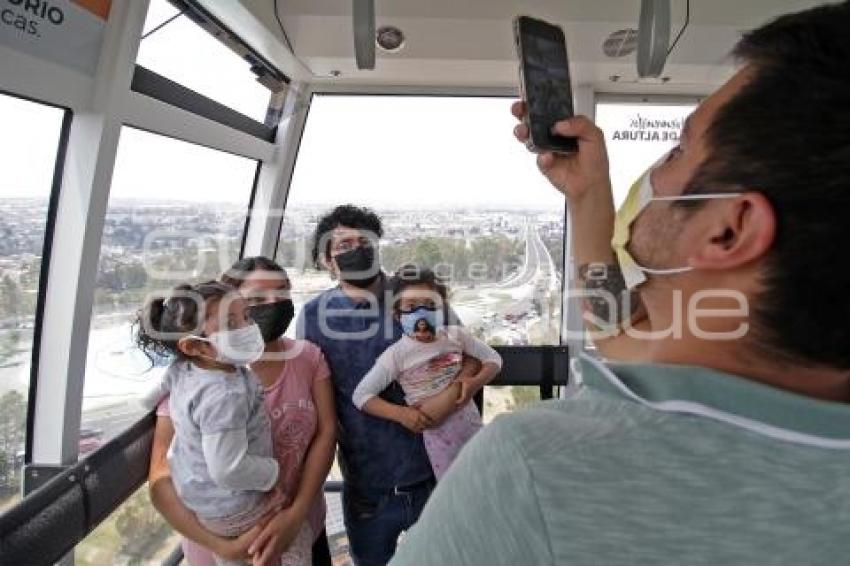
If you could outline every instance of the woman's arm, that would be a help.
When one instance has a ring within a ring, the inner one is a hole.
[[[235,539],[227,539],[217,536],[203,527],[193,512],[184,505],[177,494],[172,481],[166,455],[174,434],[171,418],[161,415],[157,417],[152,447],[148,479],[150,499],[157,510],[178,533],[195,542],[226,558],[236,559],[248,557],[247,549],[258,533],[258,526]]]
[[[332,465],[336,440],[336,425],[337,419],[332,386],[330,379],[316,379],[312,386],[313,401],[317,412],[317,429],[306,454],[298,488],[291,505],[273,517],[248,550],[254,557],[254,564],[273,564],[279,561],[281,555],[297,535],[319,493],[323,492],[324,483]]]

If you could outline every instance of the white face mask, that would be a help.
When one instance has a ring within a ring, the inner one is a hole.
[[[216,350],[216,361],[237,366],[244,366],[252,364],[261,358],[265,348],[265,344],[260,328],[255,322],[245,327],[233,330],[226,330],[213,333],[207,338],[196,336],[194,338],[210,343]]]
[[[743,193],[720,193],[665,196],[656,196],[651,180],[652,172],[662,164],[667,154],[654,164],[638,179],[634,182],[626,198],[616,214],[614,224],[614,232],[612,243],[627,289],[634,289],[646,280],[646,273],[657,275],[667,275],[681,273],[693,270],[693,267],[687,266],[671,268],[650,268],[639,265],[626,248],[630,238],[630,230],[631,226],[640,214],[652,201],[691,201],[738,197]]]

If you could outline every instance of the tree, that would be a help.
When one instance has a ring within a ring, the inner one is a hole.
[[[114,518],[115,529],[121,540],[121,553],[130,559],[130,563],[141,563],[137,559],[146,556],[150,549],[158,547],[164,537],[168,535],[169,530],[165,522],[151,504],[146,489],[140,489],[124,503]]]
[[[442,259],[440,245],[436,238],[424,238],[417,243],[415,250],[415,262],[420,266],[433,269]]]
[[[22,448],[24,443],[26,406],[26,401],[23,395],[18,391],[10,390],[0,397],[0,491],[7,492],[17,490],[18,484],[17,455]]]
[[[540,391],[538,387],[534,386],[514,386],[510,388],[514,400],[513,407],[515,410],[540,401]]]
[[[17,319],[20,315],[23,302],[23,293],[15,280],[8,274],[4,274],[0,282],[0,322],[7,319]]]

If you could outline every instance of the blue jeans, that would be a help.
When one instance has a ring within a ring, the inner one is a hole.
[[[399,487],[389,490],[353,489],[344,485],[342,498],[344,519],[352,558],[357,566],[382,566],[388,563],[395,553],[398,536],[413,525],[418,519],[435,485],[435,481],[431,479],[408,487]]]

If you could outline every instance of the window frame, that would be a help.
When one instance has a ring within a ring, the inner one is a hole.
[[[273,140],[263,139],[181,108],[136,92],[130,87],[143,25],[147,15],[148,1],[113,4],[101,53],[101,62],[95,77],[81,77],[88,85],[88,97],[65,98],[57,87],[65,78],[38,88],[31,86],[27,73],[14,75],[2,85],[13,96],[39,101],[41,94],[54,106],[66,107],[76,113],[66,140],[67,160],[75,162],[79,171],[75,176],[59,175],[63,187],[53,211],[54,224],[49,243],[58,254],[50,264],[48,277],[42,275],[39,291],[43,314],[41,319],[39,341],[32,347],[38,350],[60,336],[53,361],[48,364],[45,356],[32,371],[65,379],[60,388],[38,388],[35,398],[28,399],[26,460],[34,473],[54,467],[63,468],[76,460],[84,381],[84,363],[89,324],[82,324],[94,295],[94,276],[81,276],[99,261],[105,211],[117,149],[120,128],[126,126],[255,160],[262,173],[255,176],[250,199],[258,200],[258,187],[277,195],[279,158],[286,155],[285,140],[292,128],[293,120],[283,121]],[[42,61],[21,59],[20,64],[36,73],[50,70]],[[264,230],[246,209],[248,233]],[[75,283],[62,291],[50,283],[54,280],[66,281],[70,279]],[[293,96],[282,96],[284,105],[289,104]],[[70,201],[84,204],[84,211]],[[255,254],[259,250],[248,247],[248,253]],[[71,337],[68,328],[77,329]]]
[[[245,245],[252,216],[251,211],[255,203],[260,176],[264,163],[263,159],[242,153],[220,148],[213,145],[199,143],[195,141],[155,130],[138,127],[124,121],[121,125],[121,129],[134,129],[151,135],[169,139],[246,159],[255,162],[255,170],[252,178],[249,196],[245,208],[245,217],[237,255],[237,259],[243,259],[245,250]],[[88,371],[84,371],[83,386],[83,394],[81,398],[81,405],[85,398],[85,378]],[[109,200],[107,200],[104,216],[104,225],[109,213]],[[98,254],[98,266],[103,243],[103,233],[101,230],[101,239]],[[81,428],[84,423],[85,411],[81,409]],[[118,153],[116,149],[113,165],[118,162]],[[97,290],[97,283],[92,290],[93,295]],[[90,338],[92,328],[90,325],[88,330]],[[94,305],[92,311],[92,319],[94,316]],[[91,345],[89,341],[86,353]],[[86,370],[88,365],[86,360]]]
[[[286,93],[292,80],[195,0],[165,0],[179,10],[177,17],[185,17],[225,47],[232,51],[234,56],[243,59],[248,68],[257,78],[268,77],[269,85],[259,80],[260,84],[269,90],[269,101],[267,105],[265,122],[261,122],[171,79],[141,65],[135,63],[130,90],[153,98],[269,142],[273,142],[276,134],[276,124],[272,123],[279,115],[280,109],[274,107],[284,99],[275,95],[281,92]],[[238,45],[246,54],[237,53],[228,41]],[[159,26],[166,27],[172,20],[168,20]],[[140,37],[139,45],[145,38]]]
[[[339,85],[314,83],[309,85],[303,95],[307,102],[303,118],[293,143],[289,149],[293,156],[290,167],[286,172],[285,185],[282,189],[282,205],[273,248],[269,257],[277,257],[285,213],[289,198],[294,171],[313,101],[314,95],[333,96],[387,96],[482,98],[520,99],[516,87],[446,86],[418,86],[398,85],[394,86],[376,85]],[[562,272],[561,289],[561,319],[559,323],[559,338],[558,345],[565,345],[565,337],[567,325],[567,313],[565,308],[567,304],[568,281],[571,281],[570,272],[570,220],[566,201],[563,211],[563,223],[564,227],[561,263]]]
[[[598,104],[632,104],[636,105],[640,104],[655,105],[688,105],[692,104],[699,105],[706,97],[706,95],[698,94],[689,95],[685,94],[643,94],[627,93],[605,92],[602,91],[594,93],[593,102],[594,117],[596,108]]]
[[[69,108],[55,103],[0,89],[0,94],[37,104],[61,110],[63,113],[49,194],[42,248],[41,260],[34,318],[32,345],[30,355],[30,374],[28,386],[24,446],[24,466],[31,464],[36,400],[38,387],[38,373],[40,358],[40,345],[45,303],[45,299],[53,242],[53,236],[62,184],[65,162],[73,116],[73,111]]]

